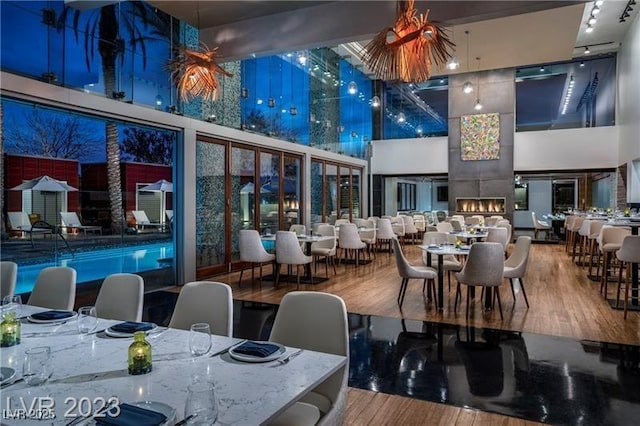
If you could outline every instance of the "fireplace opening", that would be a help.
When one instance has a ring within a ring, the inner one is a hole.
[[[459,213],[501,214],[505,214],[505,208],[506,198],[476,197],[474,198],[456,198],[456,212]]]

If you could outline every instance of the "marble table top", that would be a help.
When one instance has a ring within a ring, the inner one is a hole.
[[[15,369],[17,379],[21,376],[25,349],[40,346],[51,346],[53,374],[46,384],[30,387],[21,381],[2,389],[3,408],[9,405],[14,409],[23,401],[29,403],[38,397],[51,397],[55,402],[55,419],[35,421],[2,419],[2,424],[65,425],[74,419],[65,416],[65,411],[71,409],[72,399],[85,397],[91,400],[116,397],[122,402],[153,401],[168,404],[176,410],[176,421],[183,418],[188,385],[194,381],[206,380],[214,383],[219,408],[218,424],[264,424],[275,418],[302,396],[346,364],[346,357],[310,351],[305,351],[283,366],[275,361],[263,363],[245,363],[234,360],[226,353],[222,355],[194,357],[189,352],[188,331],[159,327],[146,338],[152,345],[153,371],[147,374],[134,376],[127,373],[127,350],[133,338],[110,338],[102,332],[86,335],[79,335],[75,319],[56,325],[34,324],[22,319],[22,342],[18,345],[1,349],[1,366]],[[212,336],[210,355],[230,347],[241,340],[220,336]],[[121,321],[99,319],[97,330],[101,330]],[[24,305],[22,316],[44,310]],[[287,348],[286,356],[297,348]]]

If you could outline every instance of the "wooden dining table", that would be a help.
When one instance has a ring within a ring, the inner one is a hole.
[[[213,335],[211,349],[207,355],[194,357],[189,353],[189,331],[159,327],[147,334],[147,340],[152,346],[153,367],[151,372],[143,375],[129,375],[127,368],[127,350],[133,338],[110,338],[102,331],[91,334],[78,334],[76,319],[54,324],[34,324],[22,318],[22,339],[20,344],[1,349],[1,365],[15,370],[15,378],[2,386],[3,414],[2,425],[67,425],[88,409],[97,409],[103,400],[116,399],[121,403],[149,401],[167,405],[175,409],[175,423],[183,418],[188,385],[196,381],[208,381],[214,383],[219,415],[216,424],[260,425],[269,423],[308,392],[347,363],[346,357],[306,350],[283,365],[276,361],[255,363],[235,361],[228,353],[216,354],[240,342],[239,339]],[[41,346],[50,346],[52,374],[47,383],[37,386],[28,386],[21,379],[25,350]],[[52,408],[46,421],[16,416],[20,407],[32,404],[36,407],[43,402]],[[99,319],[97,329],[102,330],[121,321]],[[46,309],[30,306],[22,306],[23,317]],[[287,347],[282,357],[295,352],[296,348]],[[78,424],[94,424],[83,421]]]

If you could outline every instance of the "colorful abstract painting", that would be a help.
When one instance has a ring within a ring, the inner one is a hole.
[[[499,159],[500,147],[499,143],[500,129],[499,113],[491,113],[489,114],[483,114],[464,116],[461,117],[461,157],[463,161],[478,160],[490,160]]]

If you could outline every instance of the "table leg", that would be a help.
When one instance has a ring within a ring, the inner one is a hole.
[[[633,262],[630,266],[632,269],[632,289],[631,304],[634,306],[638,306],[639,303],[638,298],[638,264]],[[631,229],[632,235],[638,235],[638,226],[632,226]]]
[[[438,310],[443,310],[444,302],[444,295],[443,297],[444,289],[443,290],[444,285],[443,260],[444,255],[438,255],[438,292],[437,296],[438,300],[437,307]]]
[[[305,265],[305,279],[311,281],[312,277],[312,270],[311,266],[313,262],[311,262]],[[307,241],[306,243],[305,241],[305,253],[307,256],[311,256],[311,247],[312,243],[311,241]]]

